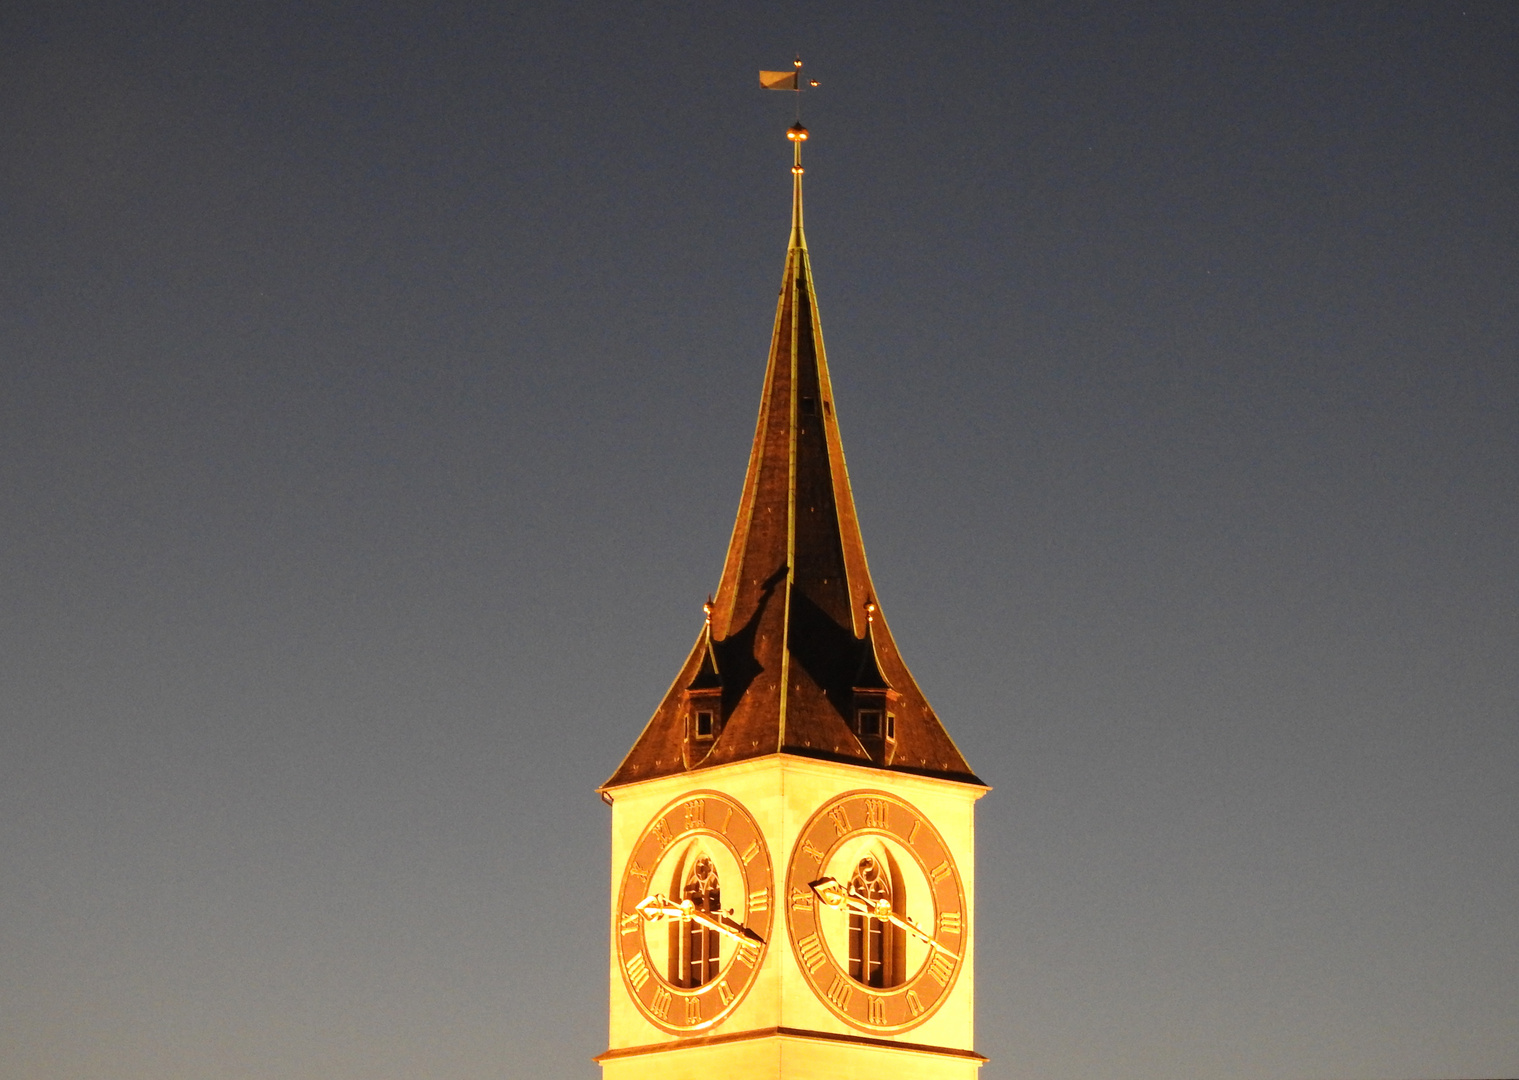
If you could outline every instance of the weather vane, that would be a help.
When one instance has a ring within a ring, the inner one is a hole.
[[[793,62],[794,68],[790,71],[772,71],[760,70],[759,79],[762,88],[774,90],[790,91],[795,94],[796,104],[796,124],[800,126],[801,93],[806,88],[816,88],[819,84],[817,80],[807,80],[804,85],[801,72],[803,62],[798,53]]]

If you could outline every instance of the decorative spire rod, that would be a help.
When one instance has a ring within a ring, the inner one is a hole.
[[[798,122],[788,129],[787,137],[794,145],[792,227],[790,247],[804,249],[806,246],[803,231],[802,181],[804,170],[802,163],[802,144],[809,136],[808,130]]]

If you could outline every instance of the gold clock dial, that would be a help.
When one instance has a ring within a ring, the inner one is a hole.
[[[769,852],[757,823],[739,802],[712,790],[688,794],[657,813],[638,838],[629,857],[619,888],[615,930],[619,962],[627,990],[643,1014],[655,1025],[677,1034],[708,1030],[727,1018],[751,986],[770,938],[773,907],[773,871]]]
[[[921,812],[897,796],[875,791],[856,791],[835,797],[818,810],[803,829],[790,860],[784,892],[791,943],[796,959],[814,992],[840,1018],[862,1031],[885,1033],[905,1031],[927,1020],[946,998],[964,963],[967,915],[963,883],[947,844]]]

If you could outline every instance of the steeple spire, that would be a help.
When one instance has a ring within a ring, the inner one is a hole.
[[[814,757],[979,783],[907,670],[875,599],[842,450],[803,227],[801,145],[809,135],[799,121],[786,132],[793,146],[791,230],[754,442],[722,577],[697,642],[658,709],[606,787],[778,753]]]

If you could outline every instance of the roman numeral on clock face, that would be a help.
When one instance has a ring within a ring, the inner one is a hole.
[[[867,827],[884,829],[889,827],[888,803],[883,799],[864,799],[865,807],[865,818]]]
[[[660,986],[649,1004],[649,1011],[661,1019],[667,1019],[672,996],[668,990]]]
[[[750,913],[762,912],[768,909],[769,899],[769,890],[764,888],[755,890],[749,894],[747,908]]]
[[[941,935],[949,934],[958,936],[961,932],[961,914],[957,912],[940,912],[937,918],[937,933]]]
[[[742,854],[742,860],[747,866],[759,854],[760,848],[760,842],[756,839],[746,848]]]
[[[826,995],[831,1002],[840,1010],[847,1011],[853,996],[853,990],[849,979],[842,975],[836,975]]]
[[[810,972],[814,972],[827,963],[827,956],[823,945],[816,934],[811,934],[797,941],[798,950],[801,954],[804,964]]]
[[[790,897],[790,907],[795,910],[803,910],[808,908],[812,905],[813,895],[810,891],[796,886],[792,886]]]
[[[929,964],[928,973],[941,987],[946,986],[954,970],[954,962],[944,954],[936,952]]]
[[[640,922],[644,921],[637,911],[623,914],[620,919],[620,933],[625,934],[636,933]]]
[[[842,836],[850,832],[850,825],[844,807],[839,806],[829,810],[829,816],[838,836]]]
[[[951,874],[951,868],[949,862],[945,860],[942,861],[931,870],[930,875],[932,879],[936,884],[941,882]]]
[[[625,966],[629,979],[636,990],[641,990],[651,978],[651,974],[642,952],[637,952],[625,962]]]
[[[700,998],[687,996],[684,1000],[684,1022],[688,1025],[694,1025],[700,1023],[702,1019]]]

